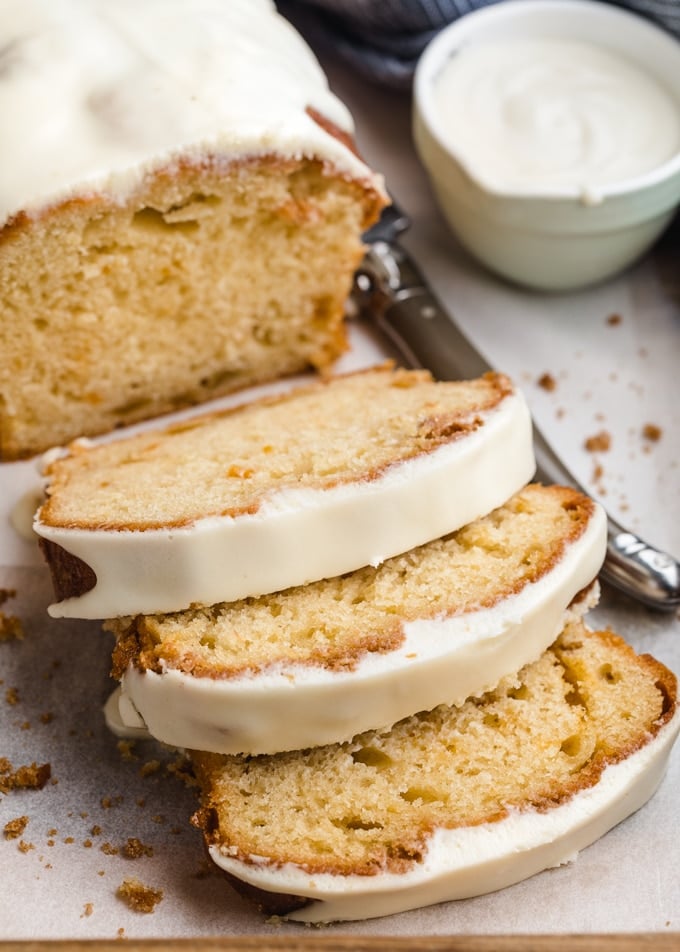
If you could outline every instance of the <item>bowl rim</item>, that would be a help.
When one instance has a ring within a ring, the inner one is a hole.
[[[500,198],[542,200],[575,200],[581,203],[591,204],[585,197],[583,189],[576,186],[542,187],[527,189],[499,187],[484,180],[456,151],[454,146],[441,135],[431,92],[434,87],[434,79],[458,44],[471,32],[476,36],[483,32],[484,26],[529,15],[534,12],[581,17],[594,16],[611,19],[613,27],[624,22],[634,29],[647,34],[651,41],[666,45],[670,55],[677,56],[680,78],[680,41],[662,27],[627,9],[611,5],[600,0],[503,0],[467,13],[442,29],[426,47],[416,65],[413,88],[413,107],[418,119],[441,150],[459,165],[471,181],[487,194]],[[596,186],[593,204],[643,191],[666,182],[680,173],[680,145],[675,154],[651,170],[609,185]],[[680,79],[677,89],[669,89],[680,105]],[[640,60],[633,56],[633,61],[639,64]]]

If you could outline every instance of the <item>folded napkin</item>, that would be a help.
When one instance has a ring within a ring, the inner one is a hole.
[[[364,76],[386,85],[409,89],[418,57],[428,43],[440,29],[469,12],[502,0],[280,0],[278,5],[284,15],[291,17],[306,35],[311,44],[333,49],[338,55]],[[619,0],[619,4],[650,19],[680,37],[680,0]],[[302,14],[304,23],[297,19]]]

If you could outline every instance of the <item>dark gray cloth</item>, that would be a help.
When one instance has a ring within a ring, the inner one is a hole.
[[[409,89],[418,57],[427,44],[441,28],[469,12],[502,0],[280,0],[278,6],[283,14],[290,17],[303,31],[312,45],[329,48],[364,76],[383,84],[399,88]],[[648,18],[680,38],[680,0],[614,0],[621,5]],[[304,22],[296,20],[302,14]]]

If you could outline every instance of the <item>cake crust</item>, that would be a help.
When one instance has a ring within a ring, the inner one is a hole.
[[[637,656],[614,632],[590,632],[581,622],[573,622],[541,658],[477,702],[468,702],[457,710],[439,708],[400,723],[390,732],[369,732],[344,745],[261,758],[231,758],[195,752],[192,757],[203,792],[203,808],[194,821],[203,828],[211,856],[221,869],[256,889],[297,896],[286,915],[307,921],[328,921],[382,915],[448,899],[468,897],[502,887],[567,860],[643,804],[658,786],[679,727],[676,677],[650,655]],[[300,815],[290,782],[303,784],[305,807]],[[279,803],[269,800],[275,785]],[[306,895],[309,905],[298,906]]]

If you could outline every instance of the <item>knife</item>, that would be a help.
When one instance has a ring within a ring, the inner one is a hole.
[[[398,237],[410,226],[409,218],[393,203],[384,210],[380,219],[364,236],[367,248],[363,263],[356,272],[352,299],[357,315],[371,320],[395,348],[403,363],[409,366],[427,368],[436,379],[447,380],[478,377],[492,369],[455,323],[431,290],[415,262],[398,242]],[[680,604],[680,565],[674,557],[653,547],[608,515],[608,544],[601,576],[608,583],[650,608],[673,612]],[[534,424],[534,447],[537,464],[536,479],[542,482],[569,485],[588,495],[586,490],[566,467]]]

